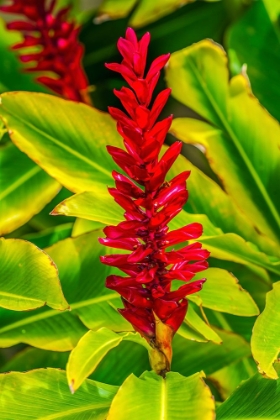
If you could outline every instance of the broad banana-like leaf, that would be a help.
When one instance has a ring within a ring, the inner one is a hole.
[[[207,217],[208,216],[188,213],[183,210],[169,223],[170,229],[176,229],[191,223],[196,222],[202,223],[204,230],[204,235],[200,240],[211,253],[212,257],[244,264],[254,264],[264,268],[276,274],[280,274],[280,264],[277,257],[269,258],[265,253],[259,252],[259,250],[239,236],[233,233],[221,234],[220,230],[214,227]],[[122,211],[111,199],[110,195],[100,194],[98,200],[95,200],[95,194],[91,192],[85,192],[72,196],[61,203],[53,210],[52,214],[61,214],[79,217],[106,224],[117,224],[123,220]]]
[[[76,192],[82,192],[86,190],[94,191],[97,197],[99,193],[105,190],[107,184],[112,183],[111,170],[116,167],[106,149],[106,144],[122,145],[122,141],[116,130],[114,120],[107,114],[86,105],[69,101],[49,95],[42,94],[18,92],[19,93],[9,93],[1,95],[0,115],[9,131],[9,135],[17,147],[25,153],[54,178],[71,191]]]
[[[280,90],[278,79],[277,69],[280,64],[280,31],[278,25],[278,16],[280,12],[280,5],[278,0],[261,0],[257,2],[253,2],[246,12],[229,27],[226,38],[226,45],[229,52],[230,62],[232,70],[237,60],[239,67],[246,63],[249,76],[253,91],[261,102],[274,117],[280,120],[280,112],[279,108]],[[258,30],[251,31],[251,27],[258,28]]]
[[[131,326],[124,318],[120,316],[115,308],[121,305],[119,296],[104,287],[106,276],[113,271],[101,263],[98,258],[107,251],[98,242],[99,231],[73,238],[69,238],[57,243],[46,250],[55,263],[59,270],[62,287],[67,300],[71,307],[71,311],[66,313],[56,311],[44,308],[32,312],[16,313],[0,308],[0,346],[7,347],[22,342],[44,349],[63,351],[71,350],[87,331],[86,327],[95,329],[106,327],[121,331],[131,330]]]
[[[0,196],[0,235],[6,234],[18,228],[27,222],[36,214],[44,208],[60,190],[60,184],[55,180],[49,176],[37,165],[24,154],[17,149],[13,144],[6,144],[0,151],[0,183],[1,187]]]
[[[126,420],[129,418],[136,420],[142,420],[146,418],[157,420],[212,420],[214,416],[214,400],[209,389],[203,381],[204,373],[198,373],[188,378],[173,372],[168,372],[165,379],[153,372],[145,372],[139,379],[133,375],[129,376],[119,389],[111,405],[107,419],[110,420]]]
[[[244,358],[234,363],[228,365],[218,371],[213,373],[206,378],[213,383],[213,385],[217,387],[222,400],[226,400],[235,390],[239,386],[241,382],[248,379],[255,374],[257,371],[253,358],[252,357],[248,358]]]
[[[208,375],[221,369],[229,364],[251,355],[250,346],[242,337],[232,332],[224,331],[220,329],[214,329],[222,340],[222,344],[218,345],[211,342],[205,343],[201,343],[193,341],[187,341],[180,335],[176,334],[173,340],[173,349],[172,370],[177,371],[186,376],[194,373],[201,369]]]
[[[3,420],[27,419],[33,420],[48,419],[63,419],[71,420],[75,419],[92,420],[105,420],[113,398],[118,390],[118,387],[89,380],[82,386],[77,394],[73,396],[70,392],[67,384],[66,375],[64,371],[53,369],[40,369],[25,373],[20,373],[14,372],[0,375],[0,387],[1,391],[0,396],[1,418]]]
[[[25,239],[34,244],[38,247],[42,249],[50,246],[61,240],[65,239],[70,236],[73,228],[73,223],[65,223],[60,225],[53,227],[45,229],[39,232],[26,234],[21,237],[21,239]]]
[[[251,344],[252,346],[252,353],[260,372],[267,377],[274,379],[278,379],[278,374],[273,365],[277,360],[280,350],[280,337],[279,333],[280,311],[280,282],[278,282],[273,284],[273,289],[266,296],[266,305],[264,310],[258,318],[254,326]]]
[[[223,403],[217,408],[217,420],[241,420],[250,419],[275,420],[280,418],[280,379],[274,381],[263,378],[260,374],[256,374],[239,386],[233,394]]]
[[[74,393],[88,376],[93,373],[101,361],[111,349],[118,346],[123,341],[132,341],[143,346],[149,350],[149,344],[137,333],[122,333],[118,334],[106,328],[102,328],[97,331],[90,331],[83,336],[73,351],[71,352],[67,366],[67,379],[72,393]]]
[[[206,273],[207,280],[203,286],[202,290],[197,294],[189,296],[189,299],[203,306],[220,312],[224,312],[239,316],[254,316],[259,314],[259,310],[249,293],[240,286],[237,279],[230,273],[228,271],[217,268],[209,268]]]
[[[215,131],[211,138],[201,135],[199,141],[204,147],[211,166],[220,178],[225,189],[242,211],[252,220],[259,231],[265,234],[275,241],[279,242],[279,218],[280,196],[275,180],[278,176],[280,161],[279,145],[280,131],[278,122],[271,117],[261,106],[252,94],[246,75],[242,74],[235,76],[228,83],[227,57],[222,48],[209,40],[204,40],[190,47],[172,54],[167,70],[167,81],[172,90],[174,97],[198,113],[208,123],[201,123]],[[189,137],[188,142],[197,142],[191,139],[191,134],[193,130],[187,131],[188,120],[186,119],[186,133]]]
[[[17,311],[21,311],[35,309],[45,305],[61,311],[69,309],[69,305],[65,299],[61,287],[57,267],[51,258],[46,253],[27,241],[16,239],[7,239],[1,238],[0,241],[0,307]]]

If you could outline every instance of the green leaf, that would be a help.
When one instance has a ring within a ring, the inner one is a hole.
[[[16,239],[8,239],[0,238],[0,276],[1,280],[0,297],[0,305],[1,307],[18,311],[34,309],[46,305],[59,310],[64,310],[70,308],[63,295],[59,280],[57,268],[53,261],[46,253],[27,241]]]
[[[108,192],[100,193],[96,196],[95,192],[82,192],[84,193],[77,194],[59,203],[51,213],[53,215],[60,215],[73,216],[88,220],[97,221],[106,225],[117,224],[124,219],[123,216],[124,210],[115,203],[111,196]],[[113,181],[111,181],[112,185]]]
[[[172,54],[167,71],[167,80],[175,98],[192,109],[208,122],[210,127],[215,127],[219,135],[211,137],[211,146],[206,139],[202,137],[199,143],[204,146],[212,168],[220,178],[225,189],[235,202],[260,231],[278,242],[279,215],[280,197],[277,191],[275,180],[278,175],[280,163],[279,148],[280,129],[278,123],[264,110],[253,96],[245,75],[241,74],[233,78],[228,82],[227,58],[222,48],[210,41],[205,40],[185,49]],[[270,142],[266,143],[269,136]]]
[[[48,351],[29,347],[15,354],[10,360],[0,367],[0,373],[11,371],[25,371],[42,368],[56,368],[65,369],[69,354],[68,352],[58,352]]]
[[[12,373],[0,375],[0,383],[1,393],[0,397],[1,415],[1,420],[30,419],[65,419],[104,420],[106,417],[113,398],[117,391],[117,387],[88,380],[80,389],[76,396],[71,395],[67,383],[65,372],[53,369],[42,369],[24,373]],[[15,388],[16,390],[16,399],[15,396]]]
[[[40,248],[45,248],[52,245],[57,242],[61,240],[65,239],[71,235],[73,224],[71,223],[67,223],[50,228],[49,228],[39,232],[26,234],[21,238],[31,242]]]
[[[221,344],[222,340],[219,336],[200,316],[197,312],[195,306],[192,302],[189,302],[187,313],[187,315],[184,322],[185,323],[194,329],[202,335],[207,341],[211,341],[217,344]],[[180,335],[180,330],[179,333]]]
[[[95,19],[98,23],[109,18],[114,19],[122,18],[128,15],[137,4],[137,7],[129,21],[129,25],[135,28],[141,27],[157,20],[173,12],[184,5],[192,2],[195,0],[156,0],[152,1],[146,0],[103,0],[103,1],[99,9],[98,17]],[[206,0],[209,1],[220,1],[218,0]]]
[[[147,342],[137,333],[131,333],[117,334],[110,330],[105,328],[102,328],[97,331],[90,331],[81,338],[75,349],[71,352],[67,366],[67,378],[72,394],[76,391],[87,377],[96,369],[99,364],[109,351],[120,344],[124,340],[133,341],[149,349]]]
[[[207,377],[208,380],[213,383],[217,387],[220,394],[223,400],[227,399],[235,390],[239,386],[242,381],[246,380],[256,373],[256,367],[252,358],[244,358],[244,359],[226,366],[223,368]]]
[[[235,234],[228,233],[223,235],[203,238],[198,240],[211,252],[211,256],[218,259],[232,261],[238,263],[258,266],[278,275],[280,274],[280,263],[278,259],[274,257],[270,257],[259,251],[257,247]]]
[[[178,174],[185,168],[191,171],[191,175],[187,181],[189,196],[185,210],[195,213],[205,213],[211,222],[225,233],[235,233],[248,241],[255,243],[261,251],[265,252],[270,255],[280,256],[279,248],[276,243],[266,236],[257,232],[251,217],[246,216],[240,208],[234,203],[232,199],[220,186],[182,156],[179,156],[170,172],[174,172],[174,176]],[[216,128],[202,121],[190,118],[176,118],[173,122],[170,131],[175,137],[187,143],[202,144],[206,147],[212,147],[212,143],[220,137],[220,131]]]
[[[268,420],[275,420],[280,418],[280,380],[274,381],[262,378],[258,373],[246,381],[223,403],[217,408],[217,420],[255,420],[259,419]]]
[[[77,218],[74,224],[72,232],[72,237],[75,237],[85,233],[88,233],[94,230],[101,229],[102,229],[106,226],[102,223],[98,222],[80,218]]]
[[[250,294],[239,285],[237,280],[234,275],[225,270],[217,268],[209,268],[204,275],[207,279],[203,286],[202,290],[196,295],[189,296],[188,298],[197,302],[197,296],[199,296],[202,306],[208,308],[221,312],[224,312],[239,316],[254,316],[259,314],[259,309],[250,295]]]
[[[32,162],[25,154],[20,152],[13,144],[6,144],[0,151],[0,181],[1,189],[0,194],[1,208],[0,235],[6,234],[16,229],[26,223],[46,205],[58,192],[60,188],[59,183],[49,176],[37,165]],[[16,171],[15,168],[15,161],[16,163]]]
[[[122,145],[122,140],[116,130],[114,121],[109,115],[83,104],[70,101],[48,95],[31,93],[18,92],[1,95],[2,101],[0,108],[0,114],[9,130],[10,137],[15,144],[48,173],[72,192],[94,191],[97,197],[100,192],[105,191],[105,186],[112,181],[111,171],[116,167],[106,149],[106,144]]]
[[[177,371],[186,376],[194,373],[201,369],[208,375],[232,363],[250,355],[251,353],[249,344],[240,336],[231,332],[215,329],[215,330],[222,340],[222,344],[218,345],[211,342],[203,343],[186,340],[178,334],[176,334],[173,340],[173,351],[172,370]]]
[[[214,415],[214,401],[210,391],[203,381],[204,373],[198,373],[188,378],[184,377],[177,373],[171,372],[167,373],[166,380],[152,372],[145,372],[139,379],[133,375],[129,376],[119,390],[113,400],[107,419],[110,420],[127,420],[128,418],[136,420],[143,420],[144,418],[156,420],[212,420]]]
[[[273,284],[273,290],[267,293],[266,298],[266,305],[264,310],[258,318],[254,326],[251,344],[253,357],[258,365],[259,371],[266,376],[273,379],[277,379],[278,375],[273,366],[274,362],[277,360],[280,350],[279,321],[280,323],[280,282],[278,282]]]
[[[253,91],[260,101],[276,119],[280,120],[280,109],[279,105],[280,91],[278,80],[278,69],[280,65],[280,33],[277,21],[280,11],[279,2],[276,0],[261,0],[252,3],[250,7],[229,29],[227,33],[226,42],[229,52],[234,52],[241,64],[246,63],[249,76]]]
[[[119,296],[105,287],[105,278],[115,270],[102,264],[99,259],[101,255],[105,254],[107,249],[99,244],[98,238],[102,232],[97,231],[74,238],[69,238],[59,242],[45,250],[55,263],[59,271],[60,279],[64,294],[71,307],[71,312],[59,312],[45,308],[39,309],[33,312],[17,313],[0,308],[0,346],[8,347],[21,342],[44,349],[65,351],[73,349],[81,337],[87,332],[87,328],[96,329],[103,327],[107,327],[116,331],[131,331],[131,326],[114,308],[122,306]]]

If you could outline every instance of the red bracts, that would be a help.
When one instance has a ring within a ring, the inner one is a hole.
[[[159,154],[171,123],[172,117],[156,122],[170,94],[170,89],[165,89],[152,101],[153,93],[162,69],[169,59],[169,54],[163,55],[153,61],[149,70],[145,72],[147,52],[150,36],[147,32],[139,42],[133,29],[127,28],[125,39],[119,38],[118,48],[123,58],[121,64],[106,64],[107,68],[120,73],[129,85],[114,92],[121,102],[126,112],[116,108],[109,108],[110,115],[117,121],[117,128],[124,141],[126,151],[109,145],[107,148],[112,157],[126,175],[114,171],[115,188],[109,188],[109,192],[115,200],[124,210],[124,221],[117,226],[108,226],[103,230],[107,237],[99,240],[104,245],[130,252],[105,256],[100,259],[105,264],[115,267],[124,272],[127,276],[111,275],[106,280],[107,287],[118,292],[122,297],[124,308],[118,310],[150,344],[154,349],[163,354],[166,360],[158,364],[156,360],[152,365],[159,373],[169,370],[171,357],[170,343],[173,336],[184,320],[188,304],[186,296],[199,291],[206,279],[191,282],[195,274],[206,269],[209,252],[203,249],[199,243],[186,244],[186,241],[197,239],[202,233],[202,225],[194,223],[173,231],[169,231],[168,224],[181,210],[187,200],[186,181],[191,172],[184,172],[167,182],[165,180],[169,170],[181,151],[181,142],[175,142],[159,159]],[[172,283],[174,279],[182,281],[183,285],[176,290],[172,290]],[[169,248],[184,243],[180,249]]]
[[[0,7],[0,11],[24,16],[24,20],[17,20],[7,24],[7,29],[21,31],[25,40],[11,47],[15,50],[19,50],[24,49],[24,53],[21,53],[19,57],[23,63],[30,63],[31,65],[25,68],[26,72],[50,73],[50,75],[36,77],[38,81],[61,96],[71,100],[90,103],[90,100],[87,93],[88,81],[81,63],[84,49],[78,40],[79,28],[74,21],[69,20],[69,16],[70,6],[57,10],[57,0],[12,0],[11,4]],[[33,48],[31,53],[26,52],[26,48]]]

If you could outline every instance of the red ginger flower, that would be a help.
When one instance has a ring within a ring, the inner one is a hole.
[[[102,256],[101,261],[105,264],[116,267],[124,272],[128,276],[111,275],[106,278],[106,286],[120,294],[125,308],[118,310],[150,344],[153,349],[150,354],[151,364],[155,371],[162,375],[169,370],[172,355],[171,342],[173,336],[182,323],[186,315],[188,302],[186,296],[200,290],[205,280],[203,279],[189,283],[195,274],[206,269],[209,252],[203,249],[200,243],[185,244],[180,250],[168,250],[168,247],[197,238],[202,234],[202,226],[197,222],[169,232],[168,224],[181,210],[187,199],[186,181],[191,173],[186,171],[165,183],[166,175],[181,151],[181,142],[175,142],[159,160],[159,154],[172,120],[172,116],[156,123],[156,121],[168,99],[171,89],[166,89],[158,95],[150,106],[154,89],[159,78],[160,72],[169,59],[169,54],[160,56],[152,62],[151,66],[145,76],[146,58],[150,36],[147,32],[139,42],[134,31],[128,27],[125,39],[120,38],[117,45],[123,59],[121,64],[106,64],[106,67],[121,74],[131,88],[124,87],[114,92],[121,102],[127,113],[115,108],[109,108],[110,115],[117,120],[117,129],[123,138],[126,151],[112,146],[106,147],[113,159],[128,176],[113,171],[116,188],[109,188],[110,193],[118,204],[125,210],[124,216],[126,220],[115,226],[108,226],[103,230],[107,237],[99,240],[104,245],[129,251],[131,253]],[[175,291],[171,291],[171,284],[174,279],[180,280],[185,283]]]
[[[69,15],[70,7],[66,7],[56,12],[55,11],[57,0],[12,0],[12,4],[0,7],[0,11],[9,13],[13,13],[23,15],[24,20],[17,20],[7,24],[7,29],[21,31],[24,37],[23,41],[13,46],[12,49],[16,50],[28,47],[34,48],[38,47],[38,51],[30,53],[23,52],[19,57],[23,63],[33,62],[34,63],[31,67],[25,68],[25,72],[49,72],[53,73],[55,77],[41,76],[36,79],[38,81],[60,95],[71,100],[82,102],[91,103],[87,94],[88,82],[87,78],[81,64],[84,49],[78,40],[78,36],[80,28],[74,22],[69,20]]]

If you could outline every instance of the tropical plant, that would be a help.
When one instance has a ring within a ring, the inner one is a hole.
[[[278,16],[280,8],[276,1],[261,0],[245,6],[242,1],[194,2],[178,9],[179,1],[103,1],[98,9],[82,10],[78,2],[27,0],[1,2],[2,17],[0,32],[0,119],[0,210],[0,396],[1,420],[36,419],[138,419],[199,420],[280,419],[279,338],[280,306],[279,196],[280,139],[277,76],[277,63],[280,59]],[[264,31],[274,47],[272,54],[263,38]],[[138,30],[127,29],[125,38],[121,38],[128,23]],[[122,63],[114,46],[117,40]],[[164,66],[165,79],[159,76]],[[122,76],[129,87],[123,87]]]

